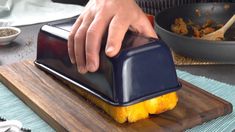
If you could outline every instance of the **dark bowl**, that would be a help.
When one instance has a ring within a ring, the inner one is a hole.
[[[230,38],[233,33],[235,37],[235,26],[231,27],[226,33],[225,38],[228,40],[224,41],[214,41],[204,40],[186,36],[179,35],[171,31],[171,26],[174,22],[175,19],[180,17],[184,19],[190,19],[194,22],[199,23],[204,23],[206,19],[210,18],[218,23],[226,23],[231,17],[235,12],[235,3],[201,3],[199,4],[192,4],[171,8],[165,10],[159,13],[156,17],[155,22],[156,22],[155,27],[156,30],[161,39],[175,52],[181,55],[203,60],[207,60],[220,62],[225,63],[235,63],[235,41]],[[197,16],[195,12],[196,9],[199,9],[201,12],[201,16]],[[229,9],[223,8],[227,5],[229,5]],[[208,12],[211,14],[208,16]]]

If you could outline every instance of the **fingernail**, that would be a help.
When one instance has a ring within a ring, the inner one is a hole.
[[[74,64],[75,64],[75,60],[72,58],[70,58],[71,63]]]
[[[106,49],[106,53],[110,53],[114,51],[114,47],[110,46]]]
[[[78,69],[79,73],[84,74],[87,72],[86,68],[84,67],[78,67]]]
[[[88,70],[91,72],[95,72],[96,70],[96,65],[91,63],[91,64],[88,65]]]

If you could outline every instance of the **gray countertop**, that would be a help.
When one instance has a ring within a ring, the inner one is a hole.
[[[37,25],[33,25],[20,27],[22,31],[20,35],[18,36],[16,40],[9,45],[5,46],[0,46],[0,65],[10,64],[13,63],[28,59],[30,59],[34,60],[36,56],[36,52],[37,36],[38,33],[40,28],[43,24],[35,24]],[[202,76],[230,84],[235,85],[235,65],[209,65],[205,66],[183,66],[177,67],[177,69],[186,71],[192,74]]]
[[[35,59],[36,55],[37,33],[38,35],[39,30],[42,25],[43,24],[36,24],[38,25],[34,25],[28,26],[20,27],[21,31],[21,33],[11,44],[4,46],[0,46],[0,65],[10,64],[13,63],[21,61],[27,59]]]

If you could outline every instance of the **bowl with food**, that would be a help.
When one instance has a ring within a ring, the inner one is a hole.
[[[10,43],[20,34],[21,30],[19,28],[15,27],[0,27],[0,45],[6,45]]]
[[[170,8],[160,12],[155,19],[155,28],[159,36],[174,52],[178,54],[196,59],[214,61],[228,63],[235,63],[235,24],[232,25],[225,33],[224,37],[219,37],[214,40],[208,40],[205,36],[209,35],[223,27],[227,22],[230,19],[234,16],[235,12],[235,3],[197,3],[195,4],[190,4],[177,7]]]

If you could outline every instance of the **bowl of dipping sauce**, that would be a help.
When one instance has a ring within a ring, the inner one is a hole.
[[[0,45],[6,45],[10,43],[20,34],[21,30],[19,28],[13,27],[0,27]]]

